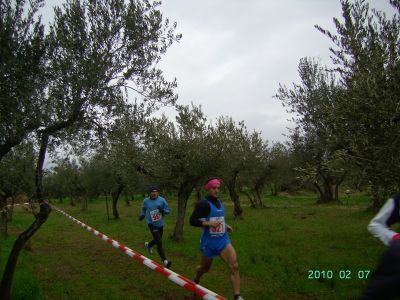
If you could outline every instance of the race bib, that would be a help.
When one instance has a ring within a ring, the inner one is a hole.
[[[210,227],[209,230],[210,234],[213,235],[221,235],[225,233],[226,227],[224,217],[211,217],[210,220],[211,221],[221,222],[220,223],[217,227]]]
[[[155,210],[151,211],[150,210],[150,215],[152,222],[154,222],[158,221],[162,219],[162,215],[158,209]]]

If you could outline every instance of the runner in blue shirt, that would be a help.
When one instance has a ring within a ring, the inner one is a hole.
[[[194,282],[199,283],[202,275],[208,272],[212,264],[213,260],[216,256],[220,256],[225,261],[229,267],[231,275],[230,277],[233,288],[235,300],[244,300],[240,295],[240,282],[239,267],[235,250],[232,245],[227,232],[232,232],[232,227],[225,223],[225,210],[221,201],[218,197],[220,192],[220,187],[221,183],[219,179],[214,178],[207,181],[204,187],[207,191],[207,195],[204,200],[198,202],[190,219],[190,225],[198,227],[202,227],[203,231],[200,242],[200,248],[202,255],[202,259],[200,264],[197,269]]]
[[[145,198],[142,205],[139,219],[140,221],[146,218],[147,223],[153,237],[153,240],[145,243],[148,252],[152,255],[152,247],[157,244],[157,250],[160,257],[165,267],[169,268],[172,263],[166,258],[164,250],[162,245],[162,241],[164,221],[164,216],[170,212],[170,209],[167,202],[163,197],[159,196],[158,191],[156,186],[149,186],[149,197]]]

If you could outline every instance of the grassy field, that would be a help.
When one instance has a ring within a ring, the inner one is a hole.
[[[228,211],[227,222],[235,228],[231,238],[238,254],[242,279],[242,293],[245,299],[355,299],[367,282],[361,278],[365,273],[359,271],[372,270],[384,247],[367,232],[366,226],[373,215],[365,210],[369,202],[365,196],[353,196],[344,201],[345,205],[314,205],[315,195],[266,197],[267,208],[259,210],[252,209],[244,202],[244,220],[232,220],[232,206],[227,197],[223,197]],[[24,250],[20,257],[13,286],[13,299],[187,299],[190,295],[179,287],[130,258],[81,228],[54,210],[49,219],[32,239],[29,249]],[[137,218],[141,201],[132,202],[129,208],[121,198],[119,206],[121,219],[107,221],[104,198],[89,203],[87,212],[81,212],[79,206],[71,207],[66,203],[58,206],[77,218],[147,256],[143,244],[151,236],[144,222],[139,222]],[[173,270],[191,279],[199,257],[198,244],[201,230],[186,225],[185,230],[185,241],[176,243],[169,238],[175,222],[176,199],[168,199],[173,211],[166,221],[164,244],[167,254],[173,262]],[[232,299],[228,270],[221,260],[217,258],[211,271],[202,281],[203,286]],[[16,207],[13,220],[9,225],[10,238],[0,240],[0,271],[4,268],[5,261],[16,235],[22,231],[32,220],[32,215]],[[332,271],[333,279],[323,278],[332,274],[323,272],[320,279],[309,279],[310,270]],[[194,199],[191,199],[187,215],[191,212]],[[150,258],[158,260],[158,256],[154,253]]]

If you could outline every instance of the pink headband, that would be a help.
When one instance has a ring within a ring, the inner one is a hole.
[[[204,186],[205,189],[208,190],[210,189],[221,185],[221,183],[219,179],[211,179],[211,180],[207,182]]]

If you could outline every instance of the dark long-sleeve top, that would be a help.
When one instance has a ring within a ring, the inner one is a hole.
[[[196,203],[194,210],[190,218],[190,225],[193,226],[198,227],[202,227],[202,223],[206,217],[207,218],[209,215],[211,210],[209,201],[210,202],[218,208],[220,208],[220,203],[217,198],[215,198],[210,196],[206,196],[205,199],[201,200],[200,201]]]

